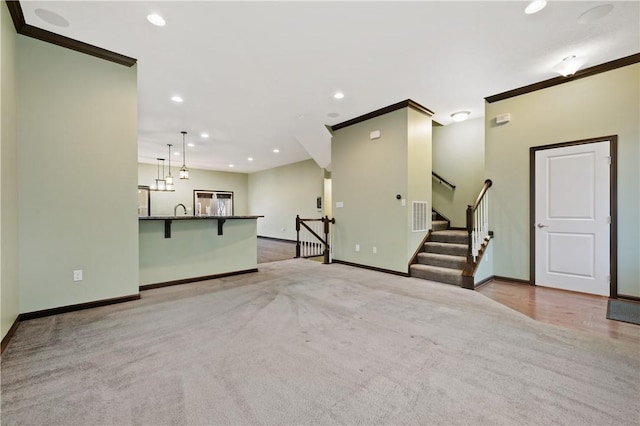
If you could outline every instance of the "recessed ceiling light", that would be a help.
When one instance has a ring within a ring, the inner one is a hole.
[[[540,11],[546,7],[547,1],[545,0],[534,0],[529,3],[529,4],[525,9],[525,13],[528,14],[534,14]]]
[[[171,97],[172,102],[181,103],[183,102],[183,98],[177,95],[175,95]]]
[[[148,15],[147,16],[147,20],[151,23],[156,26],[160,26],[161,27],[166,25],[166,21],[160,15],[156,14],[150,14]]]
[[[188,143],[187,146],[190,147],[195,147],[195,144],[193,143]]]
[[[177,152],[177,151],[173,153],[175,156],[180,156],[180,152]]]
[[[248,161],[252,161],[255,160],[251,157],[248,157],[247,159]]]
[[[608,14],[613,10],[614,6],[610,4],[604,4],[592,8],[584,12],[578,19],[578,24],[587,24],[592,23],[602,18]]]
[[[200,137],[201,136],[203,138],[209,138],[209,134],[207,133],[201,133]]]
[[[452,114],[451,115],[452,119],[457,122],[460,122],[465,120],[469,117],[470,113],[469,111],[460,111]]]
[[[339,91],[335,93],[334,96],[335,99],[343,99],[345,95],[344,94],[343,92]]]
[[[279,153],[280,151],[280,150],[276,148],[277,149],[273,149],[274,154],[275,153]]]
[[[39,18],[48,23],[55,26],[62,27],[67,27],[70,25],[68,20],[56,13],[47,9],[38,8],[34,12]]]
[[[228,166],[231,168],[235,167],[234,166],[234,164],[229,164]]]

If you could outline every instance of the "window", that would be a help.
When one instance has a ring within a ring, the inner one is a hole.
[[[233,201],[234,193],[230,191],[194,190],[194,208],[195,216],[233,216]]]

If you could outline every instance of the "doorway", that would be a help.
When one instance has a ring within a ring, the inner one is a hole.
[[[531,284],[579,292],[617,297],[616,272],[616,158],[617,136],[604,137],[530,148],[530,201],[530,245],[530,264]]]

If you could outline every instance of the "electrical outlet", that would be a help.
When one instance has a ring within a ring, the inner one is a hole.
[[[361,245],[357,244],[355,246],[355,251],[358,252],[360,251],[360,246]]]
[[[373,254],[377,254],[377,247],[373,246],[372,250]]]
[[[81,270],[74,270],[73,273],[73,280],[76,281],[82,281],[83,279],[83,271]]]

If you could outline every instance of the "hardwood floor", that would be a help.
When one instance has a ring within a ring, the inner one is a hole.
[[[291,259],[295,257],[295,251],[296,243],[292,241],[275,240],[273,239],[258,237],[258,264]]]
[[[606,316],[608,299],[605,297],[572,292],[561,290],[497,280],[493,280],[477,289],[478,292],[500,303],[541,322],[557,325],[563,327],[607,336],[616,339],[638,344],[640,340],[640,326],[607,319]]]

